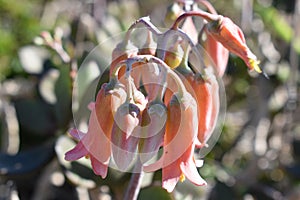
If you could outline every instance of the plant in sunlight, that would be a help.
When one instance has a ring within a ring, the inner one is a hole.
[[[222,95],[221,78],[224,74],[230,51],[242,58],[250,70],[254,70],[261,73],[258,60],[248,47],[242,31],[232,20],[217,13],[209,2],[204,0],[196,1],[181,1],[176,4],[180,11],[173,13],[174,23],[169,29],[162,31],[152,24],[149,17],[143,17],[134,22],[127,31],[124,38],[113,50],[108,83],[103,83],[99,91],[96,91],[96,100],[89,105],[91,112],[89,120],[87,133],[83,133],[79,130],[73,129],[69,132],[78,142],[76,146],[65,154],[65,160],[73,161],[83,157],[90,159],[94,173],[106,179],[109,167],[125,172],[134,172],[124,195],[124,199],[136,199],[139,193],[142,176],[144,172],[153,172],[162,169],[162,187],[169,192],[173,191],[178,181],[183,182],[186,178],[197,186],[202,186],[207,184],[198,171],[198,167],[202,167],[203,161],[196,156],[195,151],[207,148],[212,148],[217,137],[211,137],[219,132],[216,128],[222,112],[221,105],[226,103]],[[134,32],[139,30],[140,25],[145,25],[145,41],[141,44],[133,39]],[[199,18],[202,28],[194,24],[193,18]],[[198,9],[197,3],[205,6],[207,10]],[[203,48],[199,48],[199,43],[203,44]]]

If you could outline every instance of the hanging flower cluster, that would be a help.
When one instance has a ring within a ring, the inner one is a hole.
[[[108,83],[104,83],[98,93],[95,101],[89,105],[91,112],[87,133],[83,133],[76,129],[71,130],[70,134],[79,141],[75,147],[66,153],[65,160],[72,161],[84,157],[90,158],[94,172],[103,178],[107,176],[108,167],[111,162],[121,171],[126,171],[135,163],[141,163],[143,172],[152,172],[162,168],[162,185],[168,192],[172,192],[178,181],[182,181],[186,178],[196,185],[206,185],[196,169],[202,165],[201,160],[195,160],[194,153],[195,149],[205,148],[216,126],[220,108],[219,85],[217,79],[223,76],[228,59],[229,51],[242,58],[250,69],[261,73],[256,56],[250,50],[247,45],[242,30],[228,18],[217,14],[211,5],[206,1],[197,1],[206,6],[208,11],[200,10],[197,6],[193,6],[187,11],[184,3],[178,3],[182,6],[180,12],[175,13],[175,22],[168,31],[162,32],[151,23],[149,18],[145,17],[138,20],[129,28],[123,41],[116,46],[112,53],[112,61],[110,67],[110,79]],[[147,28],[148,33],[146,43],[140,48],[136,47],[130,40],[132,33],[140,23]],[[192,17],[200,17],[203,25],[201,30],[196,30]],[[195,53],[196,45],[202,42],[205,52]],[[153,162],[153,158],[157,155],[162,148],[162,155],[158,160]],[[192,63],[191,58],[200,57],[197,62]]]

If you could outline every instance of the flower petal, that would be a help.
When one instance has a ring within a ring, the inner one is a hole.
[[[156,171],[162,168],[163,166],[163,161],[164,161],[163,157],[164,156],[160,157],[160,159],[153,163],[148,165],[144,165],[143,168],[143,170],[146,172],[151,172]]]
[[[89,126],[87,136],[82,139],[82,141],[85,146],[88,150],[90,155],[98,159],[100,162],[104,163],[108,163],[109,159],[111,155],[110,145],[110,141],[104,133],[99,124],[97,118],[95,106],[94,106],[91,113],[89,122]]]
[[[82,132],[77,129],[74,128],[70,130],[69,133],[74,139],[78,140],[78,141],[82,139],[86,134]]]
[[[108,169],[108,165],[104,164],[94,157],[92,156],[90,157],[93,170],[96,175],[100,175],[103,179],[107,176]]]
[[[151,103],[146,110],[143,111],[142,118],[142,125],[136,128],[135,130],[136,130],[140,127],[139,133],[141,140],[140,138],[139,147],[139,152],[140,158],[142,163],[145,163],[153,158],[157,153],[160,147],[163,142],[163,139],[165,131],[165,126],[167,115],[167,110],[165,106],[162,102],[158,102],[160,103]]]
[[[139,140],[139,138],[131,136],[134,129],[139,123],[139,110],[137,106],[133,104],[127,103],[123,103],[118,109],[115,115],[115,118],[112,130],[111,138],[112,144],[112,152],[114,160],[117,166],[121,170],[125,171],[134,159],[136,154],[137,145]]]
[[[80,159],[82,157],[86,156],[88,153],[87,149],[85,147],[81,141],[74,147],[74,148],[67,152],[66,152],[65,156],[65,160],[70,161],[72,161]]]
[[[168,192],[172,192],[174,189],[176,185],[179,180],[182,173],[179,167],[179,163],[177,161],[162,169],[162,187],[166,189]]]
[[[180,163],[180,168],[183,174],[194,184],[199,186],[206,185],[206,181],[202,179],[197,170],[195,163],[192,159],[189,159],[188,162],[184,162]]]

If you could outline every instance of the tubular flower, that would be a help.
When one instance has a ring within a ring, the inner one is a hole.
[[[121,171],[133,170],[138,173],[132,176],[125,195],[126,199],[136,199],[140,186],[142,171],[152,172],[162,168],[162,185],[168,192],[172,192],[179,181],[184,181],[186,177],[194,184],[199,186],[207,184],[200,175],[197,169],[201,165],[201,161],[195,160],[194,153],[195,148],[201,148],[211,142],[210,138],[215,128],[220,110],[219,83],[217,78],[223,76],[228,59],[229,51],[242,58],[250,70],[255,70],[260,73],[259,62],[255,56],[248,47],[241,29],[228,18],[218,15],[208,1],[197,1],[193,3],[202,3],[211,13],[206,12],[184,0],[174,4],[179,6],[179,10],[173,13],[176,18],[172,26],[167,31],[162,32],[151,23],[149,17],[141,18],[133,23],[128,30],[123,41],[116,46],[112,53],[112,61],[110,67],[110,83],[104,83],[97,94],[95,103],[91,103],[89,107],[91,111],[87,134],[73,128],[70,133],[78,142],[76,146],[65,154],[65,159],[71,161],[84,157],[90,158],[93,171],[104,179],[107,175],[109,164]],[[194,43],[198,42],[196,26],[193,21],[195,17],[202,17],[202,23],[197,23],[197,28],[201,27],[207,37],[204,44],[207,55],[197,49]],[[140,36],[132,40],[132,32],[141,24],[147,28],[148,36],[143,46],[138,44]],[[161,147],[163,152],[161,157],[155,163],[151,162],[158,153]],[[135,47],[130,41],[141,48]],[[215,66],[216,74],[212,73]],[[132,192],[132,198],[127,197]],[[204,57],[204,65],[202,61]]]
[[[114,116],[119,106],[125,102],[127,96],[123,85],[116,81],[116,82],[112,79],[108,84],[104,83],[102,86],[103,89],[100,90],[97,95],[95,108],[98,122],[106,137],[101,140],[102,141],[97,141],[98,145],[98,148],[101,148],[101,153],[98,157],[99,161],[108,162],[111,154],[111,133],[114,120]]]
[[[172,192],[179,180],[183,181],[187,177],[192,182],[197,185],[205,185],[206,183],[199,175],[196,167],[196,163],[193,156],[195,141],[197,134],[198,128],[197,107],[196,102],[192,96],[189,93],[185,92],[182,97],[176,93],[168,105],[168,115],[166,125],[166,129],[163,146],[164,148],[162,157],[156,162],[144,167],[144,171],[154,171],[162,168],[162,187],[166,189],[168,192]],[[181,123],[177,123],[179,119]]]
[[[192,93],[194,97],[197,101],[198,113],[198,138],[200,145],[197,144],[197,147],[201,147],[205,145],[208,139],[209,139],[215,128],[219,112],[220,105],[219,94],[219,87],[216,78],[210,69],[206,67],[204,76],[195,74],[192,78],[188,78],[186,79],[191,86],[186,88],[188,90],[192,89]]]
[[[186,33],[187,33],[189,37],[190,37],[194,44],[197,44],[198,40],[198,33],[192,18],[190,16],[188,19],[187,17],[182,26],[182,30]]]
[[[254,70],[260,73],[262,72],[258,65],[259,63],[256,56],[254,55],[248,47],[245,40],[244,35],[242,31],[237,25],[232,22],[232,20],[226,17],[219,15],[219,19],[215,21],[212,21],[208,23],[208,29],[207,27],[208,32],[213,38],[219,42],[226,48],[231,52],[242,58],[250,70]]]
[[[148,102],[142,93],[136,89],[131,79],[126,87],[131,87],[132,98],[128,98],[131,94],[127,94],[127,101],[118,108],[116,113],[114,117],[114,122],[111,135],[112,147],[112,153],[116,166],[121,170],[126,170],[132,162],[134,160],[139,140],[139,137],[136,137],[133,133],[134,129],[140,125],[141,113],[145,108]]]
[[[102,150],[98,148],[101,147],[96,143],[93,141],[101,141],[106,138],[104,134],[101,130],[97,121],[96,113],[94,104],[91,105],[92,109],[90,119],[89,121],[88,132],[85,134],[76,129],[71,129],[70,133],[75,139],[79,140],[78,144],[72,149],[65,154],[65,160],[69,161],[73,161],[85,156],[90,158],[93,170],[95,174],[100,175],[104,179],[107,175],[108,165],[108,161],[99,161],[98,156],[102,154]]]
[[[126,102],[120,106],[115,114],[115,118],[113,126],[111,138],[112,142],[112,152],[113,158],[117,167],[121,170],[125,170],[129,167],[135,156],[136,151],[139,138],[132,136],[133,131],[139,124],[140,113],[140,109],[136,105],[131,103]]]
[[[99,175],[103,178],[105,178],[107,174],[107,166],[108,166],[111,154],[110,139],[110,135],[112,128],[113,119],[113,115],[117,107],[118,107],[125,101],[126,93],[125,91],[118,83],[114,84],[115,83],[108,84],[104,83],[97,95],[96,103],[92,103],[90,106],[91,112],[88,128],[88,132],[85,134],[75,129],[71,130],[71,135],[74,137],[78,132],[76,139],[80,140],[78,144],[71,150],[65,154],[65,159],[71,161],[76,160],[84,156],[90,157],[93,169],[95,174]]]
[[[211,66],[214,67],[215,70],[218,77],[222,77],[224,75],[229,57],[229,52],[221,43],[214,39],[214,38],[211,34],[207,34],[207,37],[204,43],[204,47],[207,53],[208,57],[206,55],[204,58],[205,63],[207,66]],[[210,62],[212,61],[213,63]]]
[[[157,44],[154,42],[152,32],[148,31],[147,38],[145,43],[139,51],[138,54],[141,55],[155,55],[156,51]]]
[[[165,124],[167,116],[167,109],[165,105],[161,102],[159,101],[154,101],[149,104],[147,108],[143,112],[142,117],[142,121],[140,130],[135,130],[139,135],[140,139],[139,144],[139,151],[140,159],[142,163],[145,163],[154,157],[157,153],[161,145],[162,145],[165,131]]]

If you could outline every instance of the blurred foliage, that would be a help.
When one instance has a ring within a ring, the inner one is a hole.
[[[97,45],[127,29],[134,20],[142,16],[150,15],[152,22],[158,26],[164,26],[164,16],[168,6],[173,1],[163,1],[153,0],[149,1],[135,0],[128,1],[82,0],[30,0],[17,1],[0,0],[0,143],[0,183],[1,189],[0,200],[16,194],[22,199],[103,199],[108,198],[119,199],[131,175],[110,170],[109,178],[103,180],[92,173],[88,160],[84,159],[71,163],[63,160],[64,152],[74,143],[66,135],[68,129],[78,121],[86,121],[88,114],[85,107],[91,99],[86,99],[89,83],[95,82],[98,73],[105,68],[113,44],[103,45],[103,58],[98,58],[97,62],[91,63],[86,56]],[[210,0],[219,13],[230,17],[245,30],[247,42],[261,61],[261,65],[268,75],[270,79],[247,72],[243,61],[233,55],[230,56],[226,75],[223,80],[226,88],[227,108],[226,119],[220,139],[214,148],[204,159],[204,166],[199,169],[200,174],[208,181],[209,187],[195,187],[187,182],[178,185],[174,194],[168,194],[160,188],[161,172],[157,172],[146,182],[140,194],[139,199],[183,199],[300,199],[300,149],[299,65],[300,43],[300,2],[296,0],[230,0],[226,1]],[[66,63],[54,49],[42,44],[41,31],[47,30],[54,37],[58,26],[62,31],[62,45],[71,59]],[[72,104],[72,92],[74,75],[81,65],[89,65],[81,80],[86,82],[78,93],[86,103],[83,107],[77,107],[76,102]],[[80,113],[82,118],[77,119],[76,111]]]

